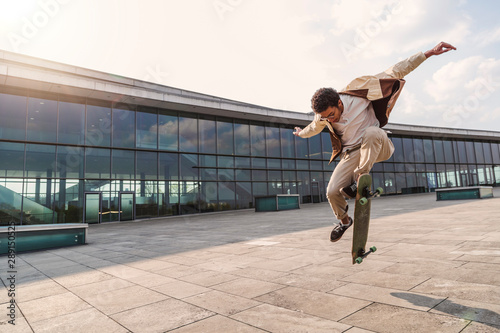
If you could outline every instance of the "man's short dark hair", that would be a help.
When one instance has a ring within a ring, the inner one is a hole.
[[[311,100],[311,105],[314,112],[319,113],[324,112],[329,106],[337,107],[340,97],[338,93],[335,89],[331,88],[321,88],[316,91]]]

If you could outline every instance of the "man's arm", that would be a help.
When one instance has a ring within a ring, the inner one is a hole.
[[[293,134],[296,136],[303,138],[308,138],[318,134],[322,132],[322,131],[326,125],[327,121],[322,121],[321,119],[321,115],[319,114],[315,114],[314,119],[312,122],[303,129],[299,127],[295,127],[294,130]]]
[[[385,76],[401,79],[403,78],[415,69],[429,57],[435,55],[439,55],[443,53],[447,52],[451,50],[456,50],[456,48],[450,44],[445,42],[441,42],[433,48],[425,52],[420,52],[392,66],[388,69],[382,73],[377,75],[376,76],[381,78]]]

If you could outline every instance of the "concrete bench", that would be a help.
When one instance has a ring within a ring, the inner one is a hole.
[[[294,209],[300,209],[300,198],[299,194],[280,194],[276,195],[262,196],[255,197],[255,212],[270,211],[276,211]]]
[[[23,225],[0,226],[0,254],[6,254],[14,250],[16,253],[30,251],[69,246],[86,244],[88,224],[84,223],[64,223],[60,224]]]
[[[436,189],[437,201],[444,200],[472,199],[493,198],[493,187],[487,186],[472,186],[470,187],[449,188],[443,189]]]

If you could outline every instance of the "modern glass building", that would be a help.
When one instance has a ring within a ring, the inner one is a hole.
[[[327,165],[332,151],[328,132],[309,139],[295,138],[292,127],[308,125],[313,115],[271,109],[187,91],[11,53],[0,50],[0,224],[37,224],[79,222],[96,223],[249,208],[253,208],[255,196],[274,194],[300,194],[301,203],[318,203],[326,200],[325,189],[335,164]],[[383,186],[386,195],[428,192],[438,188],[477,185],[498,185],[500,181],[500,132],[478,131],[389,124],[386,128],[396,148],[395,154],[389,161],[374,165],[374,187]]]

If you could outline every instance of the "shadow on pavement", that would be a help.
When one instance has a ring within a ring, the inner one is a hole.
[[[463,319],[481,323],[496,329],[500,329],[500,314],[484,308],[469,307],[452,301],[448,299],[445,299],[433,308],[435,311]],[[435,299],[430,297],[409,293],[400,292],[402,293],[391,293],[392,296],[405,300],[417,306],[430,306],[428,305],[439,301],[439,299]]]

